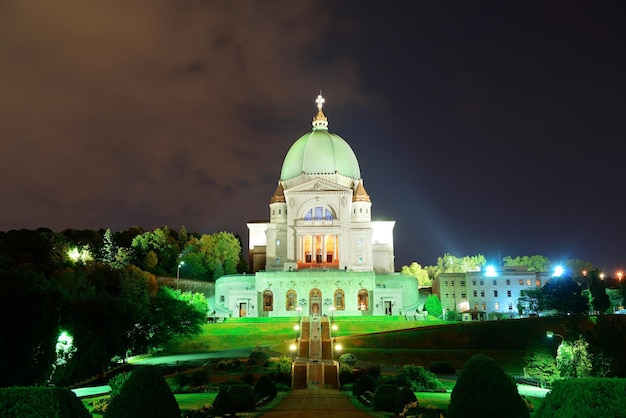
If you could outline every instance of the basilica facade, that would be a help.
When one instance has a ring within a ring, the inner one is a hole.
[[[286,154],[277,186],[269,201],[269,221],[248,223],[251,274],[225,276],[217,280],[215,290],[215,315],[219,317],[327,315],[405,315],[414,313],[420,300],[416,279],[394,273],[393,221],[372,221],[372,202],[365,188],[358,161],[351,147],[344,139],[328,130],[328,120],[323,111],[324,98],[320,95],[316,99],[317,112],[312,122],[312,130],[296,140]]]

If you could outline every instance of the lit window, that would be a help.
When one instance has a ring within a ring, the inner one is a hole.
[[[541,287],[541,280],[539,279],[536,280],[536,285],[537,287]]]
[[[519,285],[523,285],[523,279],[520,279],[519,281]]]
[[[495,310],[499,310],[499,303],[497,302],[495,302]]]
[[[310,209],[305,215],[303,220],[332,220],[333,218],[332,214],[329,209],[324,208],[320,206]]]
[[[280,241],[278,238],[276,241],[276,246],[280,246]]]
[[[484,301],[481,305],[481,307],[483,311],[486,310],[486,304]]]
[[[266,311],[272,311],[273,309],[273,295],[272,291],[268,290],[265,290],[263,294],[263,310]]]
[[[531,280],[529,279],[527,279],[526,284],[527,286],[531,286]]]

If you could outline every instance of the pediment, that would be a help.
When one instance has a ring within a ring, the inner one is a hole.
[[[337,192],[350,192],[353,190],[351,188],[343,186],[334,182],[319,178],[316,178],[309,181],[293,187],[285,191],[286,193],[301,192],[309,192],[313,193],[318,192],[326,192],[330,191]]]

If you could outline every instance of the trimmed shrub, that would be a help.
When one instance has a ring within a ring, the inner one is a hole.
[[[378,380],[381,374],[381,369],[380,365],[376,364],[377,365],[370,365],[365,369],[364,374],[370,376],[374,378],[374,380]]]
[[[553,384],[551,392],[547,394],[546,398],[537,411],[535,417],[540,418],[590,417],[626,417],[626,411],[626,379],[608,378],[581,378],[555,381]]]
[[[244,412],[254,410],[256,400],[254,392],[251,386],[243,384],[236,384],[228,386],[226,389],[221,389],[214,401],[213,407],[218,414],[233,414],[239,412]]]
[[[354,382],[356,379],[352,366],[350,366],[346,364],[341,364],[340,362],[339,369],[339,380],[341,385],[349,384]]]
[[[434,391],[443,387],[443,384],[440,382],[435,374],[427,370],[423,366],[405,365],[398,374],[398,378],[403,386],[409,386],[411,390],[415,392],[424,391]]]
[[[395,409],[396,398],[400,390],[397,385],[380,385],[373,394],[372,399],[372,403],[375,409],[382,411],[389,412],[393,412]]]
[[[417,415],[419,408],[419,403],[413,391],[409,387],[405,386],[401,388],[396,397],[395,404],[395,411],[394,409],[396,415],[403,413],[403,416],[410,415]]]
[[[342,364],[346,364],[353,367],[357,364],[357,359],[355,355],[351,353],[344,353],[339,356],[339,363]]]
[[[255,348],[250,355],[248,359],[248,365],[254,365],[263,366],[267,364],[270,358],[269,353],[268,355],[267,350],[259,347],[255,347]]]
[[[442,374],[455,374],[456,371],[449,361],[433,361],[429,366],[429,371],[433,373]]]
[[[277,394],[277,389],[275,384],[269,376],[263,374],[257,381],[254,387],[254,391],[258,399],[266,397],[270,399],[274,399]]]
[[[375,392],[377,385],[375,380],[369,375],[366,375],[362,377],[355,380],[354,382],[352,391],[353,395],[358,397],[362,395],[366,392]]]
[[[111,398],[111,401],[104,415],[107,418],[130,418],[141,417],[164,418],[179,418],[181,414],[178,404],[174,396],[159,369],[153,366],[142,366],[132,371],[126,382],[122,387],[118,395]]]
[[[51,387],[10,387],[8,388],[0,388],[0,417],[5,418],[11,418],[15,417],[26,418],[50,417],[67,418],[87,418],[91,416],[80,400],[76,396],[70,389]]]
[[[451,395],[446,418],[489,417],[528,418],[530,413],[519,394],[516,386],[510,376],[505,373],[501,366],[488,356],[482,355],[476,355],[469,359],[462,369]]]
[[[112,377],[109,381],[109,386],[111,387],[110,396],[113,397],[119,395],[121,389],[126,382],[130,376],[131,372],[122,372]]]

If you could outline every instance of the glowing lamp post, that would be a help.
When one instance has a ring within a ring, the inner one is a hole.
[[[546,334],[547,337],[552,338],[555,336],[557,336],[561,338],[561,342],[563,342],[565,339],[561,334],[555,333],[551,331],[547,331]]]
[[[295,336],[297,337],[295,337],[297,340],[299,332],[300,328],[299,324],[295,324],[294,326]]]
[[[331,322],[333,322],[334,316],[334,311],[337,309],[333,306],[331,306],[330,305],[329,310],[331,313]]]
[[[178,264],[177,269],[177,278],[176,276],[177,282],[177,289],[179,286],[180,272],[180,268],[184,265],[184,261],[182,261]]]
[[[291,344],[289,347],[292,357],[292,361],[296,360],[295,359],[295,356],[297,347],[296,344]]]

